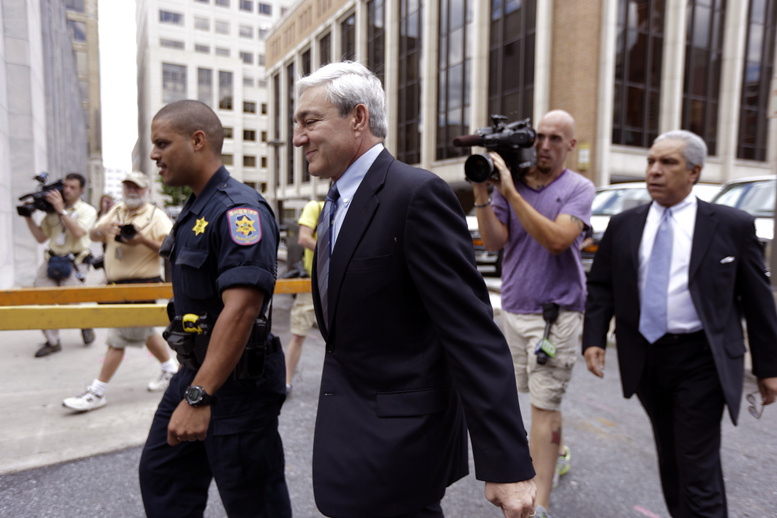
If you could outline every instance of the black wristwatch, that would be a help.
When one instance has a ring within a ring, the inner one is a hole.
[[[208,394],[203,387],[197,385],[193,385],[185,388],[184,399],[188,404],[194,407],[207,406],[215,404],[216,400],[214,396]]]

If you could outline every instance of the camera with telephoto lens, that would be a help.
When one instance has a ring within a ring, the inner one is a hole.
[[[536,152],[534,146],[536,133],[531,124],[530,118],[508,124],[506,123],[507,117],[500,115],[491,115],[493,126],[479,129],[475,134],[459,136],[453,140],[453,145],[459,147],[482,146],[489,150],[497,152],[504,160],[515,182],[526,174],[536,163]],[[464,167],[466,179],[473,183],[482,183],[489,179],[499,179],[499,171],[495,168],[492,158],[486,154],[472,154],[465,162]]]
[[[138,231],[133,224],[126,224],[120,227],[120,233],[115,236],[115,241],[119,242],[123,242],[128,241],[135,237]]]
[[[30,217],[37,209],[49,213],[53,213],[56,209],[47,201],[46,197],[49,192],[54,190],[59,191],[64,200],[64,182],[60,179],[52,183],[47,185],[48,173],[44,172],[34,177],[39,184],[35,192],[26,194],[18,198],[21,201],[30,200],[17,207],[17,212],[19,216]]]

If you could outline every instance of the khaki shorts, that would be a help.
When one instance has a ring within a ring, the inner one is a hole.
[[[545,324],[542,315],[503,313],[503,319],[505,327],[505,335],[512,354],[518,392],[529,392],[532,406],[545,410],[556,411],[561,409],[562,398],[568,386],[577,357],[581,350],[583,319],[583,313],[561,310],[558,318],[551,327],[549,340],[556,348],[556,354],[543,365],[537,363],[536,347],[544,335]]]
[[[146,342],[149,337],[156,333],[155,327],[129,327],[127,328],[109,328],[106,344],[114,348],[123,348],[129,346],[133,346],[142,347]]]
[[[313,300],[313,296],[311,292],[297,293],[291,312],[290,320],[291,322],[291,333],[295,335],[306,337],[311,329],[316,323],[316,319]]]

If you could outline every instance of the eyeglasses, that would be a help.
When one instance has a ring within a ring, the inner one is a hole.
[[[760,392],[756,391],[757,392],[748,393],[745,399],[750,405],[748,409],[749,414],[756,419],[760,419],[763,413],[764,408],[761,404],[761,399],[755,396],[760,396]]]

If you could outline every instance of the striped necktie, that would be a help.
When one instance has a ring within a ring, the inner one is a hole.
[[[662,337],[667,332],[667,302],[673,242],[673,230],[671,218],[671,210],[666,208],[657,232],[649,260],[641,302],[639,328],[640,333],[652,344]]]
[[[328,303],[329,265],[333,242],[331,233],[337,199],[340,197],[336,185],[333,184],[326,197],[325,203],[319,219],[317,230],[317,280],[323,316],[326,324],[329,322]]]

